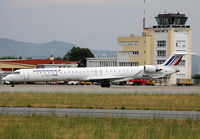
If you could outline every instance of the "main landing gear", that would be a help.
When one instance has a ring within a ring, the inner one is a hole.
[[[101,87],[105,88],[103,87],[105,87],[109,88],[110,86],[110,82],[107,80],[103,81],[102,80]]]
[[[11,83],[11,87],[14,87],[15,86],[14,83]]]

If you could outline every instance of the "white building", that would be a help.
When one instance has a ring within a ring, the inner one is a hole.
[[[115,57],[100,57],[96,58],[86,58],[87,62],[87,64],[86,62],[87,67],[113,67],[117,66],[117,58]]]

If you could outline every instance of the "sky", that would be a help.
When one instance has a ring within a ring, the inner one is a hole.
[[[82,47],[101,50],[117,50],[117,37],[131,34],[140,35],[142,34],[142,22],[144,10],[144,0],[0,0],[0,37],[12,39],[19,41],[38,43],[42,43],[55,40],[69,42]],[[151,27],[156,24],[154,17],[160,13],[174,13],[179,12],[185,14],[189,17],[186,25],[191,25],[192,31],[193,51],[200,54],[199,38],[200,30],[200,15],[199,17],[200,9],[199,10],[200,0],[146,0],[146,26]]]

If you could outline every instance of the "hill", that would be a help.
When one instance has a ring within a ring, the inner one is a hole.
[[[9,56],[16,57],[20,57],[20,56],[24,58],[32,57],[33,58],[41,58],[46,59],[44,58],[49,58],[49,56],[53,54],[55,58],[56,57],[63,57],[72,47],[76,46],[75,44],[61,41],[53,41],[45,43],[37,44],[39,43],[34,43],[22,42],[4,38],[0,38],[0,57]],[[110,57],[114,57],[117,55],[115,51],[109,50],[91,50],[94,54],[96,57],[105,56]]]

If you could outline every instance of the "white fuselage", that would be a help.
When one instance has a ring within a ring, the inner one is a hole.
[[[11,74],[3,78],[4,81],[15,82],[29,82],[50,81],[61,81],[70,80],[91,81],[99,81],[104,80],[113,81],[126,80],[140,78],[140,79],[145,78],[151,79],[156,78],[164,77],[172,74],[176,72],[176,69],[175,69],[171,67],[162,67],[162,71],[152,72],[145,72],[144,67],[145,66],[138,66],[136,67],[102,67],[82,68],[61,68],[41,69],[23,69],[17,70]]]

